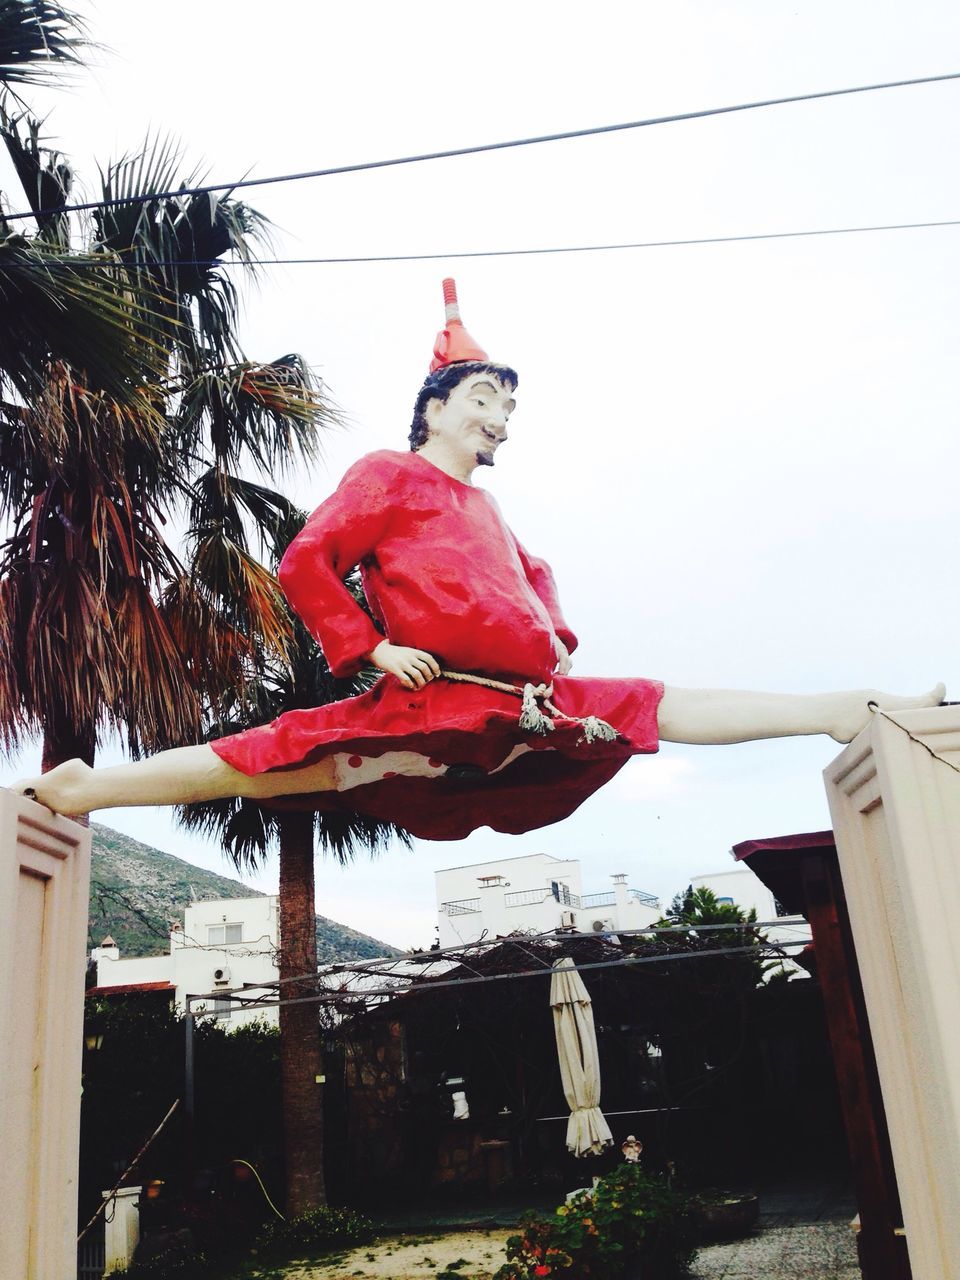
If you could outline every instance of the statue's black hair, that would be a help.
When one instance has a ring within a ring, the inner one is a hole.
[[[503,365],[481,362],[461,362],[448,365],[428,375],[418,393],[409,435],[410,449],[416,452],[426,441],[429,434],[424,410],[430,400],[436,398],[445,402],[454,388],[466,378],[481,373],[490,373],[503,384],[507,384],[514,390],[518,384],[518,375],[512,368]]]

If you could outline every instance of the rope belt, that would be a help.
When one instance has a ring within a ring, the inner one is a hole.
[[[544,736],[556,729],[556,720],[580,725],[584,734],[582,740],[589,745],[596,741],[614,741],[618,735],[616,729],[604,720],[592,715],[583,718],[566,715],[552,703],[553,683],[546,683],[517,685],[471,674],[442,669],[440,676],[453,682],[473,684],[516,696],[522,699],[519,727],[524,731]]]

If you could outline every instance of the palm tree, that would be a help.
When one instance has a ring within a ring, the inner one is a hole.
[[[231,199],[184,198],[133,201],[97,210],[92,247],[136,296],[148,299],[156,346],[163,354],[163,376],[150,378],[143,365],[122,399],[96,383],[86,367],[47,358],[39,388],[0,408],[0,513],[12,522],[12,533],[0,550],[0,729],[8,749],[42,731],[45,769],[76,755],[92,764],[99,735],[107,728],[122,734],[132,756],[200,738],[204,705],[212,705],[245,673],[244,647],[257,642],[283,651],[289,635],[278,584],[247,551],[246,510],[235,500],[234,472],[244,467],[270,476],[296,459],[316,457],[319,430],[337,416],[296,355],[263,365],[244,360],[235,338],[239,295],[218,261],[224,253],[247,258],[267,231],[260,214]],[[148,195],[177,186],[178,154],[172,146],[155,140],[103,173],[104,199]],[[1,117],[0,132],[27,191],[69,190],[70,166],[39,143],[39,124]],[[203,535],[183,562],[164,536],[168,514],[186,503]],[[66,235],[56,218],[40,229],[49,242]]]
[[[71,250],[66,216],[55,211],[68,201],[73,175],[66,163],[39,164],[39,126],[30,122],[31,137],[11,142],[7,136],[26,117],[18,87],[47,83],[80,61],[86,41],[81,20],[62,7],[42,0],[0,0],[0,114],[10,155],[37,229],[28,237],[21,223],[4,218],[5,202],[0,192],[0,412],[8,415],[16,408],[9,399],[37,395],[42,389],[46,364],[52,358],[84,370],[91,381],[125,402],[136,399],[139,379],[144,369],[156,373],[162,365],[162,350],[155,345],[151,309],[109,258]],[[20,115],[8,112],[10,102],[18,103]]]
[[[238,870],[259,865],[273,845],[279,849],[280,946],[278,960],[281,997],[287,1001],[303,997],[303,1003],[281,1003],[280,1016],[286,1202],[288,1214],[298,1214],[324,1203],[322,1094],[315,1081],[323,1072],[317,1004],[308,998],[317,994],[317,960],[314,863],[316,845],[344,864],[364,849],[374,855],[395,837],[408,846],[411,838],[398,827],[356,814],[301,812],[275,809],[240,797],[186,806],[179,813],[184,826],[211,836],[223,844]],[[319,646],[295,617],[288,619],[293,636],[285,662],[263,647],[256,652],[251,678],[235,698],[227,717],[211,726],[211,737],[263,723],[286,711],[321,705],[368,689],[376,673],[369,671],[349,680],[333,678]],[[254,485],[238,486],[238,497],[256,513],[258,526],[275,563],[304,522],[303,514]],[[352,578],[351,587],[359,594],[359,584]]]
[[[200,739],[203,718],[258,706],[261,719],[271,698],[323,699],[348,691],[327,678],[326,695],[310,681],[325,669],[316,650],[305,668],[293,659],[309,641],[292,625],[275,579],[251,553],[251,528],[267,524],[276,545],[295,522],[280,496],[241,473],[271,476],[300,459],[314,460],[320,430],[337,416],[296,354],[265,364],[246,361],[235,337],[239,296],[220,259],[250,259],[269,232],[259,213],[228,197],[161,197],[160,192],[199,185],[197,172],[178,182],[179,154],[157,139],[102,172],[104,206],[93,217],[93,237],[81,253],[71,250],[66,205],[74,177],[67,161],[41,144],[39,123],[0,107],[0,131],[38,228],[32,238],[12,233],[0,215],[0,300],[16,304],[15,322],[0,317],[0,513],[13,527],[0,552],[0,734],[9,749],[39,731],[44,737],[44,769],[74,755],[93,763],[99,735],[108,727],[122,733],[131,755]],[[281,842],[283,976],[315,973],[313,835],[340,857],[382,844],[390,828],[361,820],[255,814],[245,805],[236,821],[254,822],[253,844],[233,835],[233,851]],[[317,1075],[319,1048],[312,1006],[292,1005],[283,1016],[287,1042],[286,1079],[292,1206],[323,1202]],[[48,46],[74,58],[67,15],[56,6],[0,0],[0,78],[30,82],[30,50]],[[165,519],[180,504],[191,516],[187,556],[182,560],[165,538]]]

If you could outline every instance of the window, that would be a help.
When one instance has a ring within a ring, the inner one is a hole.
[[[734,905],[734,898],[727,896],[717,897],[716,901],[718,905]]]
[[[232,923],[208,926],[208,945],[215,946],[242,942],[242,923]]]
[[[210,1003],[209,1011],[216,1020],[229,1020],[232,1013],[232,1001],[228,998],[213,998]]]

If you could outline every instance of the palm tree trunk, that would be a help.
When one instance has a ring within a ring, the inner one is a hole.
[[[67,724],[55,714],[47,717],[44,728],[41,772],[46,772],[69,759],[79,758],[92,767],[94,763],[96,743],[95,730],[91,727],[85,727],[79,731],[74,727]]]
[[[287,1214],[291,1216],[326,1203],[323,1166],[323,1094],[318,1079],[322,1072],[317,1003],[302,1003],[280,1005],[280,1041]],[[312,813],[284,813],[280,818],[280,943],[279,968],[282,998],[314,995],[317,988],[315,977],[298,982],[289,979],[317,973],[314,860],[314,818]]]

